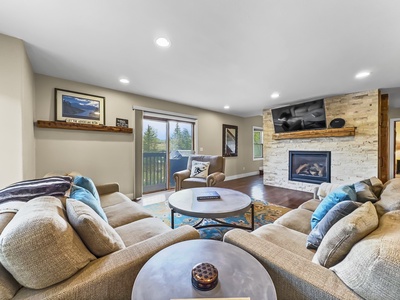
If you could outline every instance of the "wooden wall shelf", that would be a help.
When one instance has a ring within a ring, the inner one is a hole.
[[[273,139],[277,140],[288,139],[297,139],[314,138],[337,137],[355,136],[356,127],[346,127],[344,128],[335,128],[316,130],[312,130],[298,131],[288,132],[273,134]]]
[[[111,126],[98,125],[86,124],[66,122],[49,121],[39,120],[36,122],[36,126],[40,128],[50,128],[63,129],[76,130],[97,131],[110,132],[129,133],[133,133],[133,129],[131,128]]]

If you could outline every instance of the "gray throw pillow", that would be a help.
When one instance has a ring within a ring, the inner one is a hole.
[[[317,249],[321,243],[322,240],[330,228],[337,222],[344,217],[348,215],[362,204],[357,203],[353,201],[346,200],[337,204],[330,210],[328,212],[323,218],[310,233],[307,238],[306,247],[309,249]]]
[[[373,203],[374,203],[379,200],[378,199],[377,195],[374,193],[372,185],[370,180],[364,180],[366,181],[362,181],[354,183],[354,185],[357,197],[357,201],[360,202],[364,203],[369,201]]]
[[[344,217],[331,227],[322,241],[315,254],[312,261],[328,268],[337,264],[345,257],[353,246],[360,240],[377,228],[379,221],[375,207],[371,202],[366,202],[361,206],[345,217]]]

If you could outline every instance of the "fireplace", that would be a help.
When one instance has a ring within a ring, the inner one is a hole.
[[[310,183],[319,184],[323,182],[330,182],[331,180],[330,176],[331,166],[331,151],[289,151],[289,180],[294,181]]]

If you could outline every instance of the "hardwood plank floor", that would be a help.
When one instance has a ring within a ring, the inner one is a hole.
[[[296,208],[304,202],[313,198],[313,194],[308,192],[299,191],[277,187],[269,186],[263,184],[263,177],[259,175],[254,175],[256,176],[251,176],[228,181],[224,181],[224,182],[218,185],[218,187],[230,188],[244,193],[255,199],[259,200],[263,200],[273,204],[279,205],[291,208]]]
[[[306,201],[313,198],[313,194],[311,193],[264,185],[263,182],[263,177],[259,175],[256,175],[223,182],[218,185],[218,187],[228,188],[242,192],[257,200],[263,200],[273,204],[279,205],[291,208],[296,208]],[[165,201],[174,190],[152,193],[144,195],[138,202],[143,205],[148,205],[154,203]]]

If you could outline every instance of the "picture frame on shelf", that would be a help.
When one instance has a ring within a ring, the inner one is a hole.
[[[116,118],[116,126],[119,127],[124,127],[128,128],[128,119],[126,119]]]
[[[55,88],[55,121],[61,121],[86,124],[99,125],[105,125],[105,97],[83,93]]]
[[[222,151],[223,157],[234,157],[238,156],[238,126],[232,125],[223,124],[223,140]]]

